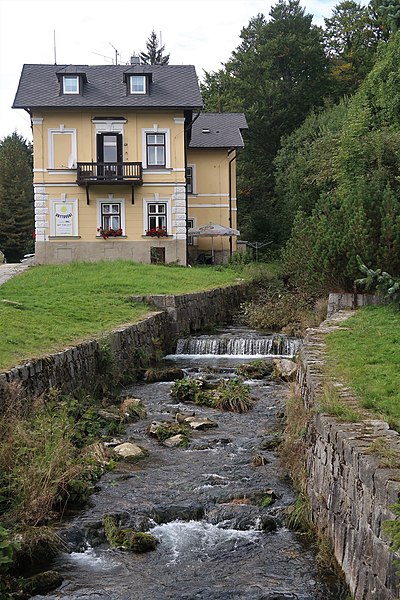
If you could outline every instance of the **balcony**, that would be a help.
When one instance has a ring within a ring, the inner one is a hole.
[[[134,186],[143,184],[142,171],[142,163],[138,162],[77,162],[77,184],[86,187],[86,196],[87,204],[90,205],[89,187],[95,185],[101,185],[105,184],[110,185],[130,185],[132,188],[132,204],[134,204]]]
[[[125,162],[121,163],[117,162],[77,162],[77,184],[80,185],[106,184],[110,185],[119,184],[142,185],[143,181],[142,176],[142,163],[136,162]]]

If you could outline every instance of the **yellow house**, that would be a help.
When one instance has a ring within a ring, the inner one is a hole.
[[[24,65],[13,107],[27,109],[33,128],[36,255],[37,263],[60,263],[74,260],[129,259],[141,262],[175,262],[182,265],[207,258],[212,250],[216,262],[226,261],[236,242],[236,238],[195,238],[188,235],[188,228],[212,222],[236,228],[236,153],[243,145],[241,130],[248,127],[241,113],[201,113],[202,101],[194,66],[132,64],[92,66]]]

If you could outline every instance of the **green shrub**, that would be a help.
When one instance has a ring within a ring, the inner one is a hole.
[[[282,330],[289,335],[299,335],[303,333],[306,328],[316,324],[319,316],[315,312],[316,298],[310,294],[301,292],[297,290],[285,288],[282,284],[277,284],[266,287],[260,287],[257,292],[250,301],[242,304],[242,316],[246,324],[254,328],[270,331],[278,331]]]

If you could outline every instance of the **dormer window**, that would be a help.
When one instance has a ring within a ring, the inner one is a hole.
[[[133,94],[145,94],[147,93],[146,76],[144,75],[131,75],[130,78],[130,93]]]
[[[61,67],[60,69],[56,74],[60,87],[60,95],[83,95],[85,86],[88,82],[87,77],[85,72],[78,70],[76,67],[71,66],[67,67]]]
[[[66,94],[78,94],[80,93],[79,86],[79,76],[77,75],[64,75],[63,78],[63,93]]]

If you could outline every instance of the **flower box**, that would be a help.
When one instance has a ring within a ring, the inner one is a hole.
[[[123,235],[122,227],[116,230],[116,229],[109,228],[111,229],[104,229],[101,227],[97,229],[98,234],[105,239],[107,239],[111,237],[119,237]]]
[[[158,227],[147,230],[145,235],[148,237],[166,237],[168,236],[167,229],[164,227]]]

